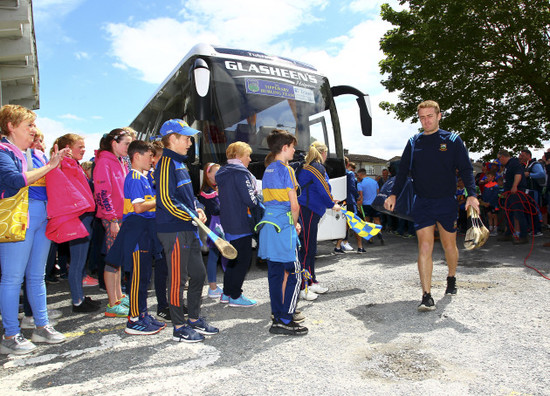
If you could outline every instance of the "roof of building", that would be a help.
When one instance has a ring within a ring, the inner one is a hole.
[[[39,109],[39,77],[35,35],[32,6],[32,0],[0,0],[0,104],[16,104],[24,106],[30,109]]]
[[[387,160],[368,155],[356,154],[347,154],[347,156],[351,162],[364,162],[378,164],[386,164]]]

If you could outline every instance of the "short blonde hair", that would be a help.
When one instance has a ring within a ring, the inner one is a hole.
[[[2,134],[8,136],[9,133],[7,124],[11,122],[14,127],[18,127],[21,123],[26,120],[30,120],[34,121],[37,117],[35,113],[31,110],[19,105],[12,105],[8,104],[1,107],[0,110],[0,127]]]
[[[81,166],[84,171],[91,170],[93,163],[92,161],[85,161],[81,163]]]
[[[128,134],[132,139],[132,140],[136,140],[137,138],[137,131],[136,131],[131,127],[127,126],[129,127],[125,127],[121,128],[123,130],[127,132]]]
[[[417,111],[421,109],[422,108],[434,108],[434,109],[437,115],[438,114],[440,113],[440,108],[438,103],[432,100],[428,100],[424,101],[417,106]]]
[[[306,156],[305,161],[306,165],[308,165],[313,162],[316,161],[323,163],[322,153],[328,152],[328,148],[324,143],[317,141],[316,141],[311,144],[308,152]]]
[[[226,152],[227,159],[234,159],[238,157],[242,157],[248,154],[252,154],[252,149],[250,145],[244,142],[238,141],[233,143],[232,143],[227,147]]]
[[[38,128],[34,128],[36,129],[35,138],[36,140],[36,137],[41,137],[43,140],[45,137],[45,136],[43,132]]]

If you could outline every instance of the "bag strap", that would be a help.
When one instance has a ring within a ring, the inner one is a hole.
[[[411,151],[409,169],[409,174],[411,173],[412,169],[413,156],[414,150],[414,146],[416,142],[423,134],[423,132],[422,132],[420,133],[419,133],[409,139],[411,146]]]
[[[27,168],[27,161],[25,157],[20,149],[14,145],[5,141],[0,143],[0,148],[13,152],[16,157],[22,162],[22,166],[23,170]]]

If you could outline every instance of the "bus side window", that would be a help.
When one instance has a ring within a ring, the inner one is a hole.
[[[335,146],[334,133],[332,127],[332,122],[329,110],[312,115],[309,118],[310,140],[309,145],[315,141],[323,142],[328,148],[329,155],[334,154],[336,150]]]

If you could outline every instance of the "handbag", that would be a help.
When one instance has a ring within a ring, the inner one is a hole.
[[[416,196],[414,192],[413,179],[411,175],[414,149],[414,145],[422,133],[420,133],[410,138],[411,148],[411,154],[408,175],[402,190],[396,198],[396,201],[393,212],[385,209],[384,204],[385,200],[390,196],[395,182],[395,176],[387,180],[380,190],[375,199],[371,205],[376,210],[400,218],[412,221],[413,219],[411,214]]]
[[[28,225],[28,204],[29,206],[28,193],[29,189],[27,185],[18,191],[18,193],[11,197],[0,199],[0,242],[15,242],[25,240],[26,232]]]

